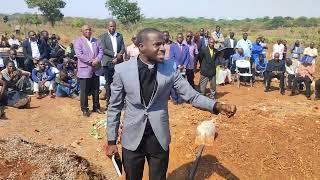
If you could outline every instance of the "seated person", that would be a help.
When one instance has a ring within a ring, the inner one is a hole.
[[[59,76],[58,78],[57,76],[57,84],[56,95],[59,97],[69,97],[74,98],[78,97],[79,91],[80,91],[80,87],[78,83],[77,84],[77,80],[70,77],[67,71],[63,69],[63,70],[60,71]]]
[[[39,60],[38,65],[38,67],[33,69],[32,72],[32,79],[34,82],[34,92],[38,99],[40,99],[42,98],[41,94],[44,93],[46,93],[49,89],[49,94],[51,98],[52,98],[56,97],[54,95],[53,89],[54,91],[54,84],[55,76],[49,68],[46,68],[45,63],[43,60]]]
[[[294,58],[288,59],[287,57],[286,62],[286,66],[285,64],[287,74],[289,75],[287,75],[288,81],[287,79],[288,89],[292,89],[293,83],[293,81],[295,77],[295,75],[297,71],[298,63],[299,65],[298,59]]]
[[[20,63],[18,58],[17,57],[17,51],[14,49],[10,49],[9,53],[9,57],[4,60],[5,67],[9,61],[13,61],[14,63],[15,68],[17,68],[21,69],[22,67],[21,63]]]
[[[254,66],[255,74],[254,72],[255,76],[256,76],[256,75],[263,78],[267,67],[268,61],[265,57],[265,55],[261,53],[261,55],[260,53],[257,59],[255,59]]]
[[[39,60],[47,59],[48,56],[46,43],[44,40],[40,39],[38,39],[35,32],[34,31],[30,31],[28,34],[29,38],[25,40],[22,44],[24,57],[25,57],[24,66],[25,69],[24,70],[31,72]]]
[[[65,70],[69,73],[67,74],[70,74],[72,78],[76,78],[75,74],[76,75],[77,68],[76,67],[76,62],[73,60],[69,58],[64,58],[63,61],[63,63],[57,65],[57,69],[61,71],[61,70]]]
[[[70,58],[71,59],[76,61],[77,59],[75,52],[73,43],[70,43],[68,47],[66,49],[66,57]]]
[[[267,67],[265,73],[265,77],[264,82],[266,82],[265,92],[269,92],[270,90],[270,86],[272,78],[276,78],[280,80],[280,93],[285,96],[284,81],[285,65],[285,61],[279,59],[280,55],[278,52],[274,54],[274,59],[270,60],[267,65]]]
[[[315,64],[313,64],[313,60],[311,59],[303,59],[302,57],[301,61],[298,66],[296,75],[294,79],[293,84],[291,95],[292,96],[293,96],[300,93],[297,90],[297,85],[303,81],[306,87],[306,96],[308,100],[311,100],[311,85],[315,71]]]
[[[50,59],[56,59],[54,60],[58,62],[58,64],[62,63],[65,53],[65,51],[62,45],[60,45],[56,36],[52,36],[48,41],[48,44],[50,48],[50,55],[49,53]]]
[[[13,62],[9,61],[7,64],[6,69],[2,70],[1,73],[2,78],[6,83],[7,88],[6,97],[6,104],[9,106],[17,108],[28,108],[30,107],[31,99],[32,98],[28,97],[26,91],[31,88],[31,84],[29,80],[30,74],[31,73],[18,69],[16,69]]]
[[[9,38],[8,42],[10,46],[11,47],[18,46],[18,48],[21,44],[18,39],[16,39],[15,35],[12,34],[10,37],[10,40]]]
[[[310,59],[308,58],[312,59],[312,63],[314,64],[316,59],[318,55],[318,51],[316,47],[315,46],[314,42],[311,42],[309,47],[305,48],[304,51],[304,57],[302,58]]]
[[[14,90],[19,91],[26,92],[31,89],[31,84],[29,79],[31,75],[31,73],[26,71],[24,71],[15,67],[15,65],[13,61],[8,61],[5,69],[1,71],[2,77],[2,79],[6,81],[8,90]]]
[[[236,73],[235,72],[236,66],[236,61],[239,60],[244,60],[245,58],[244,52],[242,48],[238,48],[236,53],[232,56],[231,69],[232,74]]]
[[[320,100],[320,79],[318,79],[315,83],[315,100]]]
[[[219,52],[219,54],[216,60],[217,69],[216,74],[217,79],[216,80],[217,84],[221,84],[230,83],[232,82],[231,76],[231,72],[228,68],[228,60],[224,58],[224,54],[223,52]]]

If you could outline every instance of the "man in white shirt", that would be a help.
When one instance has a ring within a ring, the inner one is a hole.
[[[37,64],[39,60],[47,59],[46,58],[48,53],[47,50],[45,42],[41,39],[37,39],[36,37],[36,33],[34,31],[30,31],[28,34],[29,38],[24,41],[22,45],[25,58],[24,67],[27,71],[31,72],[34,67],[34,64]]]
[[[275,44],[273,45],[273,49],[272,58],[274,58],[275,53],[279,53],[280,56],[279,57],[280,61],[281,60],[283,59],[284,47],[285,49],[284,45],[283,45],[281,40],[279,40],[281,39],[277,40],[277,44]]]
[[[14,46],[14,45],[19,47],[20,45],[20,43],[18,39],[16,39],[14,35],[11,35],[11,37],[8,41],[8,42],[10,46],[10,47]]]
[[[106,96],[101,98],[106,99],[107,99],[107,107],[108,105],[110,94],[110,86],[113,80],[114,70],[114,66],[119,63],[123,62],[123,56],[125,52],[125,47],[123,37],[119,32],[116,32],[116,22],[112,20],[112,21],[108,22],[107,27],[107,32],[106,32],[100,36],[101,45],[103,50],[103,57],[101,61],[104,71],[104,73],[106,81],[105,87],[106,91]]]
[[[315,63],[315,59],[316,59],[318,55],[318,51],[316,47],[315,49],[315,45],[314,42],[311,42],[309,47],[305,48],[305,49],[303,54],[309,56],[313,58],[312,64],[313,62],[313,64]]]

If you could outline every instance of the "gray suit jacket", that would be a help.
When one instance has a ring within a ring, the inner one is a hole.
[[[226,38],[228,39],[225,39],[224,43],[224,47],[229,48],[231,48],[231,45],[230,38]],[[235,48],[237,44],[237,40],[235,38],[234,40],[234,48]]]
[[[108,34],[108,31],[100,36],[100,43],[102,47],[103,51],[103,57],[101,61],[102,66],[106,66],[108,65],[113,66],[112,61],[115,58],[114,55],[113,49],[112,42]],[[124,54],[125,52],[125,47],[123,37],[120,33],[117,32],[117,53],[121,53]],[[120,63],[122,62],[117,62]]]
[[[115,72],[113,82],[111,85],[111,95],[107,113],[107,129],[108,141],[115,141],[117,138],[120,121],[120,115],[125,100],[126,106],[124,110],[124,115],[122,137],[121,145],[125,148],[132,151],[137,149],[142,139],[148,117],[153,130],[160,144],[164,150],[168,150],[170,139],[168,104],[168,99],[172,88],[176,89],[182,99],[192,104],[194,107],[216,113],[213,110],[216,101],[210,99],[201,95],[190,86],[187,80],[184,79],[180,73],[176,72],[173,67],[173,61],[168,60],[158,64],[157,73],[157,78],[158,86],[155,94],[146,108],[142,103],[140,96],[140,87],[137,60],[136,59],[119,64],[115,66]]]

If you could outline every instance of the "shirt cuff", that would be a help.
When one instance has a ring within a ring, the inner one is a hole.
[[[117,55],[117,53],[114,53],[114,57],[118,56]]]
[[[116,145],[116,141],[108,141],[108,145]]]

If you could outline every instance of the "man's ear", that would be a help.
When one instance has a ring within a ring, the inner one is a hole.
[[[139,43],[138,46],[140,52],[144,50],[144,45],[141,43]]]

